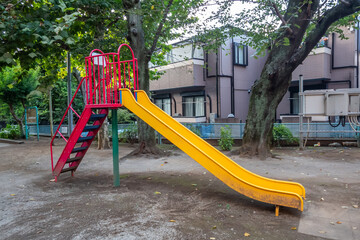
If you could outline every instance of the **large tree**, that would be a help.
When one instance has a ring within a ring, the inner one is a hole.
[[[126,15],[128,33],[127,38],[138,60],[139,80],[140,89],[144,90],[149,95],[149,85],[150,77],[149,62],[155,58],[156,52],[159,48],[164,47],[167,42],[172,39],[181,35],[177,30],[197,20],[191,13],[194,10],[200,5],[202,1],[190,0],[168,0],[162,1],[148,0],[144,1],[136,0],[122,0]],[[139,148],[133,153],[149,153],[158,154],[159,150],[156,146],[154,130],[144,122],[139,119],[138,123],[139,139]]]
[[[292,73],[304,60],[325,34],[329,31],[336,31],[341,34],[341,26],[350,25],[354,26],[357,18],[357,13],[360,9],[360,0],[354,0],[259,0],[257,1],[244,1],[247,5],[242,10],[238,10],[236,17],[230,17],[229,11],[234,1],[221,1],[221,7],[216,17],[221,19],[223,23],[229,23],[241,28],[240,33],[248,35],[247,44],[258,50],[258,54],[267,55],[267,59],[259,78],[252,87],[248,113],[243,140],[242,152],[252,155],[269,156],[272,137],[272,131],[278,105],[288,90],[292,77]]]

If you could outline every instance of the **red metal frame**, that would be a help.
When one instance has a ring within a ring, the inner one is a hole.
[[[50,142],[51,164],[53,175],[57,176],[59,175],[76,143],[88,121],[92,113],[92,108],[117,108],[122,106],[120,92],[120,88],[128,88],[131,90],[139,90],[138,73],[138,63],[133,51],[128,44],[121,44],[118,49],[117,53],[105,53],[98,49],[91,50],[89,57],[85,57],[86,76],[81,81],[75,92],[55,133]],[[68,140],[63,136],[59,130],[70,109],[79,119],[71,135]],[[84,112],[80,115],[73,109],[72,104],[85,79],[86,103]],[[67,143],[55,167],[54,168],[53,151],[52,147],[55,137],[59,134]],[[131,60],[120,61],[120,52],[123,47],[128,48],[132,56]],[[76,166],[80,165],[80,161],[70,163],[70,167]],[[84,156],[87,150],[76,154],[76,156]],[[88,146],[91,144],[92,140],[81,144]],[[104,119],[96,121],[96,124],[102,124]],[[97,131],[86,134],[90,136],[95,135]],[[107,115],[108,110],[101,111]]]

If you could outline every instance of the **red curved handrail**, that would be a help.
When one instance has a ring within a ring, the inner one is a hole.
[[[136,59],[134,55],[134,53],[131,47],[127,44],[121,44],[119,47],[117,52],[119,53],[117,53],[119,56],[119,61],[120,59],[120,51],[123,46],[129,47],[127,48],[131,51],[133,60]]]

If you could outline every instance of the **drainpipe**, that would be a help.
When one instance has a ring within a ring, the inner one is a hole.
[[[219,85],[218,87],[219,83],[219,76],[218,61],[218,48],[216,51],[216,93],[217,109],[217,117],[219,117]]]
[[[207,94],[207,96],[209,100],[209,107],[210,111],[208,112],[212,113],[212,102],[211,98],[209,94]]]
[[[355,45],[357,46],[356,49],[356,60],[357,58],[356,65],[356,87],[359,88],[359,29],[356,29],[357,36],[356,37],[357,44]],[[359,27],[360,26],[358,17],[357,19],[357,27]]]
[[[176,101],[174,97],[172,97],[172,98],[174,102],[174,112],[177,113],[177,110]]]
[[[234,92],[234,55],[235,57],[234,52],[234,40],[232,36],[231,48],[232,46],[232,70],[231,87],[231,112],[235,117],[235,109]]]

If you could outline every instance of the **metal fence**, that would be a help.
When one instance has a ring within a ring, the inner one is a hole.
[[[333,139],[342,138],[346,139],[353,138],[357,138],[358,136],[352,129],[348,123],[344,126],[340,126],[335,128],[331,127],[328,123],[315,123],[305,124],[304,122],[303,127],[304,135],[311,139]],[[231,129],[232,137],[235,139],[242,139],[244,131],[245,123],[186,123],[185,126],[200,136],[205,139],[219,139],[220,137],[221,128],[227,126]],[[290,129],[294,137],[299,137],[299,123],[281,123],[285,126]],[[50,136],[50,125],[40,125],[39,127],[40,135],[45,136]],[[119,134],[129,128],[133,124],[118,124],[118,128]],[[36,126],[29,126],[29,133],[32,135],[36,135]],[[109,134],[111,134],[111,125],[108,126]],[[64,132],[67,127],[66,125],[62,125]],[[54,133],[57,128],[57,125],[54,125]]]

